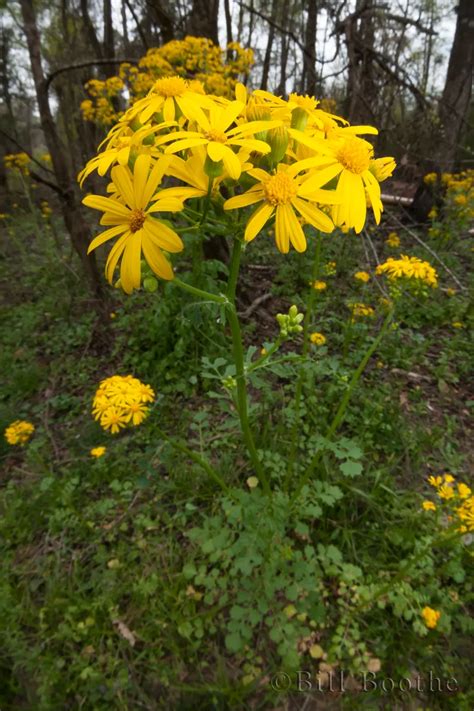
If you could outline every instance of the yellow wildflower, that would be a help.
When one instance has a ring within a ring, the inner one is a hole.
[[[434,511],[436,510],[436,506],[432,501],[426,500],[422,502],[422,508],[426,511]]]
[[[90,451],[90,455],[95,458],[99,458],[103,456],[104,455],[106,451],[106,447],[104,446],[97,446],[99,447],[92,448]]]
[[[436,627],[441,616],[441,612],[435,610],[427,606],[422,609],[422,616],[424,620],[425,624],[428,628],[432,629]]]
[[[366,283],[370,280],[370,276],[367,272],[363,271],[359,271],[354,274],[354,278],[365,283]]]
[[[11,423],[5,430],[4,435],[7,442],[11,445],[18,445],[22,446],[29,440],[35,429],[34,425],[28,421],[18,420]]]
[[[318,332],[312,332],[310,336],[310,340],[313,345],[320,346],[324,345],[326,342],[326,337],[322,334]]]
[[[93,400],[92,413],[95,418],[105,430],[110,430],[113,435],[128,425],[136,426],[142,423],[149,411],[149,403],[153,402],[155,394],[151,387],[130,375],[124,376],[115,375],[101,381]]]

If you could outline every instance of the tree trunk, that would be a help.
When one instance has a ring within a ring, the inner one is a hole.
[[[303,68],[304,84],[303,91],[309,95],[314,96],[316,92],[316,37],[317,25],[318,5],[317,0],[307,0],[307,19],[305,35],[305,50],[303,56]]]
[[[204,37],[212,40],[215,44],[219,44],[218,35],[218,20],[219,0],[193,0],[192,8],[188,18],[186,30],[187,34],[199,37]]]
[[[90,241],[90,233],[89,228],[83,217],[69,172],[63,149],[57,131],[51,110],[42,67],[41,49],[39,35],[34,8],[31,0],[20,0],[24,29],[27,43],[41,124],[47,146],[51,157],[53,169],[60,192],[60,198],[63,217],[74,247],[80,259],[90,285],[96,298],[103,298],[102,281],[98,272],[96,262],[92,255],[88,256],[87,251]]]
[[[374,20],[374,0],[357,0],[356,9],[354,15],[346,20],[345,37],[349,60],[347,109],[348,117],[351,123],[370,123],[374,121],[374,107],[377,94],[374,78],[373,54],[375,37]]]
[[[112,11],[111,0],[103,0],[104,35],[103,36],[103,48],[104,57],[113,59],[115,58],[114,35],[112,16]],[[113,75],[115,71],[115,67],[113,63],[104,68],[108,75],[109,76]]]
[[[278,0],[272,0],[271,16],[272,24],[269,24],[268,31],[268,36],[266,49],[262,69],[262,76],[260,88],[263,90],[267,90],[269,74],[271,63],[272,52],[275,35],[275,28],[273,23],[275,23],[277,18],[278,4]]]
[[[474,0],[460,0],[457,9],[457,20],[455,33],[450,55],[445,85],[439,108],[439,116],[442,129],[442,136],[436,156],[437,167],[442,171],[451,171],[454,166],[457,149],[462,137],[466,124],[472,93],[472,89],[474,58]]]
[[[230,6],[230,0],[224,0],[224,6],[226,26],[226,32],[227,44],[231,43],[233,42],[232,23],[232,16]]]

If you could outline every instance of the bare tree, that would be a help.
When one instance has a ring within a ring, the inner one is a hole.
[[[439,168],[444,171],[448,171],[453,168],[458,146],[465,128],[472,94],[472,90],[474,59],[474,0],[460,0],[456,9],[457,13],[456,29],[450,55],[445,85],[439,107],[439,116],[442,129],[442,139],[439,143],[439,147],[436,153],[436,161]]]
[[[49,102],[42,65],[42,58],[40,40],[35,11],[31,0],[20,0],[20,4],[23,21],[23,25],[26,38],[41,124],[45,139],[51,158],[58,189],[63,217],[74,247],[81,261],[90,285],[95,296],[101,298],[103,295],[102,284],[93,255],[88,256],[87,251],[90,241],[90,230],[83,216],[75,193],[74,184],[69,173],[68,167],[64,152],[58,133]]]

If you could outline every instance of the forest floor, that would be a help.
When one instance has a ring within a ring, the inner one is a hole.
[[[391,207],[381,226],[359,236],[338,234],[324,238],[317,278],[327,286],[317,291],[313,330],[325,334],[326,344],[312,347],[312,364],[306,375],[299,426],[304,441],[315,447],[382,318],[386,287],[375,274],[377,263],[404,253],[428,259],[438,272],[439,286],[422,296],[404,295],[399,304],[395,324],[373,354],[355,391],[335,445],[320,464],[324,487],[308,518],[268,534],[283,558],[292,546],[306,555],[308,540],[317,547],[322,578],[311,611],[296,614],[308,593],[291,595],[292,581],[309,591],[304,571],[294,572],[271,597],[275,605],[250,624],[251,611],[264,596],[267,582],[287,574],[272,566],[263,574],[248,549],[261,550],[243,524],[246,505],[255,521],[262,515],[261,500],[247,483],[252,472],[241,444],[235,412],[223,382],[228,375],[228,332],[217,306],[200,304],[170,284],[151,294],[141,291],[129,297],[109,288],[105,313],[96,310],[58,220],[40,230],[25,212],[9,220],[0,247],[0,426],[3,431],[14,419],[31,421],[36,430],[29,444],[20,448],[0,441],[0,544],[2,563],[0,577],[0,709],[248,709],[431,708],[467,710],[473,707],[469,610],[473,598],[467,540],[448,554],[434,550],[363,616],[354,605],[419,549],[420,541],[434,541],[446,513],[421,510],[422,499],[437,499],[426,478],[451,473],[457,482],[470,483],[472,464],[473,353],[469,327],[473,312],[468,290],[473,236],[445,225],[436,232],[411,221],[406,213]],[[293,303],[304,312],[312,266],[311,253],[279,255],[270,236],[258,238],[245,250],[237,301],[249,364],[278,337],[277,313],[286,313]],[[288,403],[295,386],[300,337],[282,346],[280,361],[250,382],[252,424],[259,449],[277,487],[286,480],[295,416]],[[146,422],[117,436],[104,433],[91,416],[91,400],[101,379],[117,373],[132,374],[153,387],[158,397]],[[232,527],[233,507],[199,467],[162,437],[162,430],[208,458],[233,490],[242,492],[238,533]],[[365,694],[360,674],[381,669],[381,678],[411,678],[411,693],[380,689]],[[443,679],[457,677],[456,691],[414,691],[414,679],[431,671]],[[225,277],[220,263],[209,260],[202,265],[201,283],[217,294]],[[442,613],[439,629],[425,630],[416,619],[429,602]],[[313,687],[294,688],[294,651],[297,643],[301,669],[310,670]],[[328,675],[347,669],[346,693],[328,688]],[[350,303],[370,305],[374,313],[355,322],[350,320]],[[278,687],[277,673],[291,677],[291,688]],[[90,449],[106,445],[105,456],[93,458]],[[353,277],[361,269],[371,276],[367,284]],[[389,246],[387,236],[396,231],[400,246]],[[312,618],[306,634],[294,629]],[[286,621],[280,631],[274,606]],[[315,691],[318,668],[324,691]]]

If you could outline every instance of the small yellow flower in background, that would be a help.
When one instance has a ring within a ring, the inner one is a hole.
[[[267,351],[265,347],[262,347],[260,351],[260,354],[263,356],[267,355]]]
[[[425,624],[428,628],[433,629],[436,627],[441,616],[441,612],[433,609],[427,606],[422,609],[422,616],[424,620]]]
[[[110,319],[114,319],[116,318],[116,314],[115,312],[111,312],[109,315]]]
[[[325,272],[328,276],[333,275],[336,273],[336,262],[334,261],[329,261],[325,266]]]
[[[363,271],[359,271],[354,274],[354,278],[365,283],[366,283],[370,280],[370,276],[367,272]]]
[[[29,440],[35,429],[34,425],[26,421],[18,420],[11,423],[5,430],[4,435],[7,442],[11,445],[24,445]]]
[[[322,334],[318,332],[312,332],[310,336],[310,340],[313,345],[320,346],[324,345],[326,342],[326,337]]]
[[[432,501],[426,500],[422,502],[422,508],[426,511],[434,511],[436,510],[436,506]]]
[[[123,428],[127,426],[137,426],[142,423],[149,411],[148,403],[154,402],[155,394],[152,388],[131,375],[125,376],[115,375],[101,381],[93,400],[92,415],[97,419],[104,430],[110,430],[111,434],[116,434]]]
[[[434,487],[438,488],[438,487],[442,485],[444,479],[440,476],[431,476],[429,477],[428,478],[428,483]]]
[[[382,369],[385,368],[385,365],[383,361],[380,360],[376,362],[376,366],[378,369]]]
[[[254,476],[247,478],[246,482],[248,487],[251,489],[253,489],[257,487],[259,483],[258,478]]]
[[[349,304],[349,307],[352,311],[352,319],[368,317],[373,317],[375,312],[372,307],[360,302],[357,303]]]
[[[90,451],[90,455],[93,457],[98,458],[102,457],[105,453],[106,451],[106,447],[104,446],[97,446],[99,447],[92,448]]]
[[[458,486],[458,490],[459,496],[463,499],[464,499],[470,496],[472,492],[470,487],[463,483],[458,483],[457,488]]]
[[[314,289],[318,291],[322,291],[326,289],[327,287],[327,283],[323,281],[318,280],[311,283],[310,284]]]
[[[457,293],[457,290],[452,288],[447,288],[446,291],[447,296],[452,297]]]
[[[452,483],[455,481],[455,477],[451,474],[448,472],[447,471],[444,475],[444,481],[447,483]]]
[[[437,175],[434,171],[430,173],[426,174],[423,179],[426,185],[434,185],[437,181]]]
[[[429,220],[433,220],[437,218],[438,214],[438,212],[436,208],[434,207],[429,211],[428,216]]]
[[[322,333],[318,333],[318,331],[313,331],[315,332],[310,335],[309,339],[314,346],[323,346],[326,342],[326,337]]]
[[[400,244],[400,238],[396,232],[392,232],[387,236],[386,243],[387,245],[391,247],[398,247]]]
[[[464,328],[464,324],[462,322],[456,321],[451,323],[452,327],[456,329],[460,329]]]

